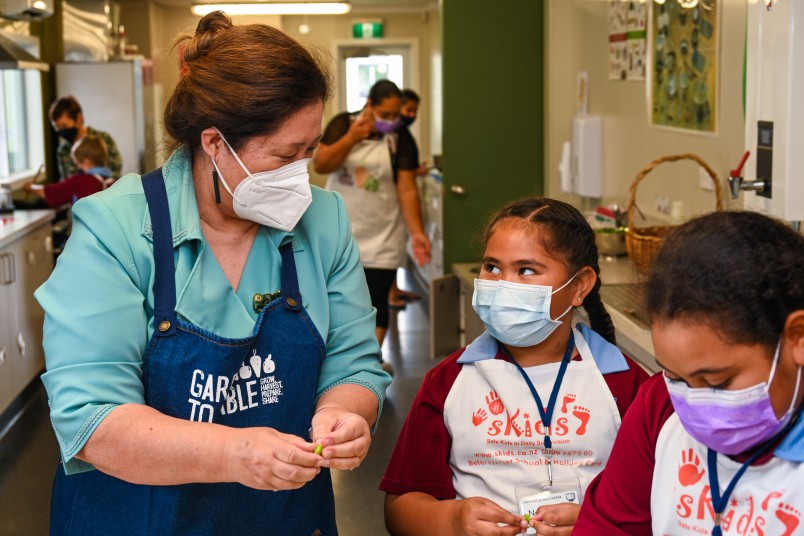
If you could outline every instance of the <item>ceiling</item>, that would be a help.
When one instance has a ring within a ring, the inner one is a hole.
[[[349,0],[354,9],[364,10],[368,9],[377,8],[384,10],[394,9],[407,10],[417,10],[426,9],[437,5],[437,0]],[[188,7],[194,3],[223,3],[224,0],[155,0],[156,3],[168,7]],[[229,0],[233,3],[242,2],[246,0]]]

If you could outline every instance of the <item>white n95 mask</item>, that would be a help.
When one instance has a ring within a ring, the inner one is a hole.
[[[555,319],[550,319],[551,296],[566,287],[577,275],[577,273],[563,285],[554,291],[551,286],[524,284],[501,280],[487,280],[475,279],[472,305],[490,334],[501,343],[515,347],[531,347],[543,342],[562,323],[561,318],[572,310],[572,305]]]
[[[218,132],[231,153],[247,175],[233,192],[213,159],[212,162],[225,188],[233,198],[233,209],[239,217],[266,226],[290,232],[296,225],[313,200],[309,180],[308,166],[311,159],[307,158],[299,160],[275,170],[261,172],[253,174],[248,170],[220,132]]]

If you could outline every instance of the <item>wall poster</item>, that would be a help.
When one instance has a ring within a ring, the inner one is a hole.
[[[717,134],[718,92],[719,0],[667,0],[661,4],[651,3],[649,46],[649,79],[648,88],[650,123],[655,126],[707,134]]]
[[[646,58],[646,36],[648,8],[647,3],[633,0],[611,0],[609,6],[609,80],[645,80]]]

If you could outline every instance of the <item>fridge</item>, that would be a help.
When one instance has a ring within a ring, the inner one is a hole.
[[[144,99],[143,59],[133,59],[121,61],[82,63],[60,63],[56,65],[56,83],[58,97],[72,95],[80,102],[83,112],[84,124],[95,129],[108,132],[116,142],[122,158],[122,175],[130,172],[141,174],[149,170],[145,165],[152,166],[151,162],[146,163],[146,107]]]

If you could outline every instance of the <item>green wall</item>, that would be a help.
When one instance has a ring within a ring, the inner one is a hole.
[[[544,146],[544,4],[542,0],[443,0],[442,9],[443,38],[443,95],[444,239],[445,271],[450,271],[451,263],[477,260],[480,254],[478,236],[490,214],[512,199],[543,194]],[[449,191],[452,185],[464,186],[466,194],[460,198]]]

